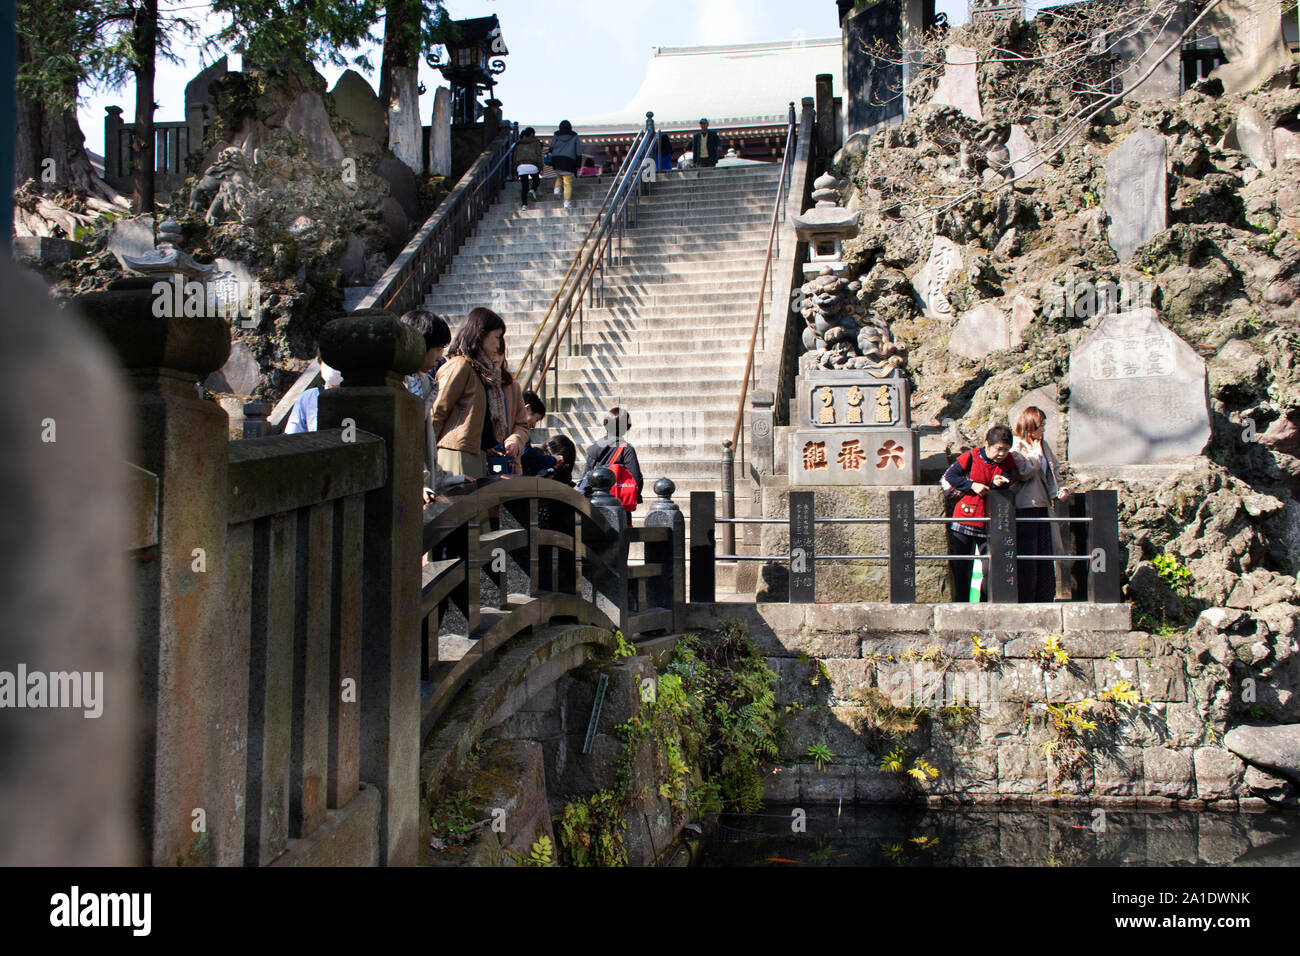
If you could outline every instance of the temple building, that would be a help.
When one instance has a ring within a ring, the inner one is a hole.
[[[841,37],[743,44],[654,48],[640,89],[625,107],[613,112],[571,120],[582,139],[584,153],[595,158],[599,167],[609,160],[617,167],[645,122],[646,111],[653,111],[657,130],[669,133],[675,159],[688,150],[701,118],[709,118],[710,128],[719,134],[721,155],[734,148],[737,160],[779,161],[784,141],[789,103],[814,94],[815,77],[819,74],[841,75]],[[544,138],[555,128],[555,124],[533,124]]]

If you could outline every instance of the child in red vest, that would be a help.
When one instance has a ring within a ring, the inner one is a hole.
[[[1014,478],[1014,466],[1010,454],[1012,435],[1008,426],[999,424],[988,429],[985,448],[965,451],[944,474],[942,481],[961,496],[956,504],[950,529],[950,553],[954,555],[975,555],[980,548],[987,553],[987,522],[973,520],[988,517],[986,496],[990,487],[1007,487]],[[954,580],[954,601],[964,602],[969,599],[974,560],[954,557],[950,562]],[[987,585],[981,581],[980,601],[984,599]]]

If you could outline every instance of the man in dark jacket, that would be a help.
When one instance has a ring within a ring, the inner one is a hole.
[[[630,427],[630,416],[619,407],[613,407],[604,416],[606,436],[598,440],[587,449],[584,475],[578,485],[578,490],[584,494],[588,492],[591,473],[595,468],[608,465],[620,445],[626,446],[616,462],[629,470],[636,484],[638,505],[642,500],[643,478],[635,450],[625,437]]]
[[[581,141],[568,120],[563,120],[550,141],[547,163],[556,170],[557,184],[554,191],[557,196],[563,194],[565,209],[571,208],[572,181],[581,161]]]
[[[700,121],[700,131],[694,134],[692,141],[692,147],[694,162],[697,167],[714,167],[718,163],[720,143],[717,132],[709,130],[709,120],[703,117]]]

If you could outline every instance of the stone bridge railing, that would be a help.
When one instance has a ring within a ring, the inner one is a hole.
[[[403,865],[417,860],[422,747],[438,716],[472,680],[481,685],[501,653],[559,627],[574,630],[560,644],[611,646],[615,627],[630,637],[680,627],[684,591],[683,522],[664,480],[645,528],[629,528],[622,508],[597,479],[591,500],[550,480],[507,479],[462,497],[426,524],[422,510],[423,406],[401,383],[424,359],[423,339],[389,312],[369,311],[330,323],[321,335],[323,358],[343,372],[344,384],[321,395],[318,432],[229,442],[224,410],[198,396],[197,383],[224,363],[230,349],[230,329],[221,317],[154,316],[151,279],[127,279],[78,303],[111,344],[133,390],[135,519],[124,544],[137,568],[140,711],[139,798],[146,822],[147,862],[157,865]],[[454,662],[439,653],[439,631],[449,641],[473,642]],[[643,542],[646,564],[628,566],[628,547]]]

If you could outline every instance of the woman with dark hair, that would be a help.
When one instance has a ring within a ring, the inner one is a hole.
[[[942,480],[960,494],[949,529],[950,553],[955,556],[950,562],[954,583],[954,601],[979,603],[987,597],[987,577],[981,574],[980,585],[977,589],[972,582],[974,566],[982,553],[987,555],[987,495],[990,488],[1001,488],[1011,484],[1014,472],[1010,454],[1013,433],[1006,425],[996,424],[987,431],[985,447],[964,451],[942,476]]]
[[[1029,406],[1022,411],[1015,424],[1015,436],[1011,452],[1019,485],[1015,495],[1017,554],[1052,554],[1051,524],[1040,521],[1025,522],[1021,518],[1049,518],[1052,499],[1065,500],[1070,494],[1062,485],[1058,460],[1044,437],[1045,413],[1037,406]],[[1039,560],[1021,560],[1017,562],[1018,596],[1022,603],[1054,601],[1055,596],[1055,562]]]
[[[576,457],[576,446],[571,439],[563,435],[556,435],[549,439],[543,446],[545,453],[556,458],[556,463],[548,476],[573,488],[572,472]]]
[[[506,401],[514,379],[503,368],[505,321],[488,308],[476,307],[469,312],[448,349],[448,359],[437,374],[438,394],[431,413],[437,440],[437,464],[450,474],[481,478],[486,476],[485,450],[500,445],[507,456],[517,457],[527,440],[530,431],[524,418],[522,401],[515,403]]]

